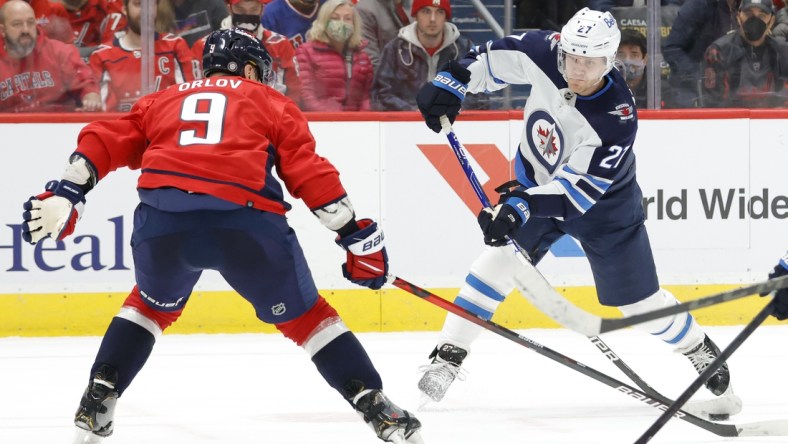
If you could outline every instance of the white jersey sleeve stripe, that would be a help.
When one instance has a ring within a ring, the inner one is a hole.
[[[556,177],[555,180],[564,190],[567,197],[572,203],[581,213],[585,213],[596,201],[591,200],[579,189],[574,186],[569,180],[560,177]]]

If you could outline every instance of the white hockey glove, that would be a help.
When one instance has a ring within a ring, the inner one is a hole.
[[[24,241],[34,244],[45,238],[50,237],[60,240],[73,233],[76,223],[81,217],[85,201],[84,192],[80,186],[67,180],[53,181],[46,183],[45,192],[29,198],[23,205],[23,213],[22,236]]]

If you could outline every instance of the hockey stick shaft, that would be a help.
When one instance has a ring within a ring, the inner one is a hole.
[[[536,352],[543,356],[604,384],[632,398],[640,401],[654,408],[664,411],[673,403],[670,399],[656,393],[646,393],[538,343],[500,325],[482,318],[459,306],[399,277],[389,275],[389,283],[428,302],[481,327]],[[674,416],[706,430],[719,436],[729,437],[738,436],[740,427],[758,430],[762,430],[763,435],[778,435],[782,430],[752,426],[738,426],[731,424],[720,424],[705,420],[679,409]]]
[[[670,406],[638,439],[634,444],[644,444],[650,441],[655,435],[681,408],[691,397],[705,382],[710,376],[720,368],[741,345],[762,323],[773,312],[775,301],[772,299],[753,319],[734,339],[720,354],[690,385]]]
[[[680,304],[625,318],[615,319],[610,319],[602,318],[599,326],[598,333],[603,333],[627,327],[683,312],[695,310],[757,294],[767,294],[788,287],[788,275],[778,278],[765,281],[755,284],[719,293]]]

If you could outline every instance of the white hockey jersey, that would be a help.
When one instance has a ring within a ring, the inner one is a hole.
[[[515,164],[516,179],[527,188],[531,216],[570,219],[584,214],[611,189],[635,179],[634,155],[632,149],[637,130],[637,115],[632,95],[623,77],[614,69],[606,75],[604,87],[592,96],[579,96],[572,92],[558,69],[559,33],[548,31],[531,31],[518,36],[510,36],[475,48],[461,63],[472,72],[467,91],[472,93],[493,92],[511,84],[530,84],[533,88],[524,108],[524,128]]]

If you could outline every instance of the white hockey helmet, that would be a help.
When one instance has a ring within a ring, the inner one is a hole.
[[[621,34],[614,17],[608,12],[595,11],[585,7],[576,13],[561,30],[560,37],[560,45],[558,53],[558,64],[559,70],[566,79],[564,67],[565,54],[569,54],[584,57],[604,57],[606,61],[606,69],[602,75],[606,75],[613,68],[616,55],[621,38]]]

